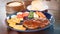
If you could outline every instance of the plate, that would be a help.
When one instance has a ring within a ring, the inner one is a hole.
[[[43,28],[41,28],[34,30],[24,30],[26,31],[17,30],[13,28],[12,29],[9,25],[8,28],[9,28],[16,31],[23,32],[34,32],[46,29],[50,27],[50,26],[54,24],[55,20],[54,17],[50,14],[46,12],[43,12],[48,19],[50,20],[50,24],[47,26]]]
[[[43,11],[48,9],[48,6],[44,6],[44,9],[37,10],[39,11]],[[31,5],[30,4],[27,8],[27,10],[33,10]]]

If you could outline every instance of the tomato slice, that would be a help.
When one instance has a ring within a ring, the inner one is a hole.
[[[30,13],[26,12],[22,14],[18,14],[17,17],[18,18],[23,18],[27,16],[28,16],[28,14]]]
[[[23,17],[25,17],[29,15],[29,13],[23,13]]]
[[[23,18],[23,15],[22,14],[18,14],[17,17],[18,18]]]

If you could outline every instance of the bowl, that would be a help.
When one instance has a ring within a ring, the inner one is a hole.
[[[16,12],[18,12],[23,10],[25,10],[25,5],[21,2],[20,1],[11,1],[11,2],[9,2],[6,4],[6,12],[7,14],[12,14]],[[14,3],[15,3],[15,4]],[[18,3],[18,4],[17,3]],[[13,4],[14,4],[14,5]],[[16,5],[17,4],[17,5]]]

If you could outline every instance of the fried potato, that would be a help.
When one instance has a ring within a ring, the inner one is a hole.
[[[15,25],[15,27],[12,27],[15,29],[25,31],[26,29],[27,28],[23,27],[23,25]]]
[[[11,27],[15,27],[16,24],[14,23],[10,23],[9,26]]]
[[[14,22],[10,19],[6,21],[10,24],[14,23],[16,22]]]
[[[46,16],[41,12],[36,11],[36,14],[41,18],[46,18]]]
[[[12,21],[16,23],[20,23],[20,19],[19,19],[15,17],[16,18],[11,18]]]

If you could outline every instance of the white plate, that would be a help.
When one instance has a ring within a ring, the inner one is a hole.
[[[45,6],[44,9],[37,10],[40,11],[48,10],[48,6]],[[32,6],[30,5],[26,8],[29,10],[34,10],[30,8],[32,8]]]

